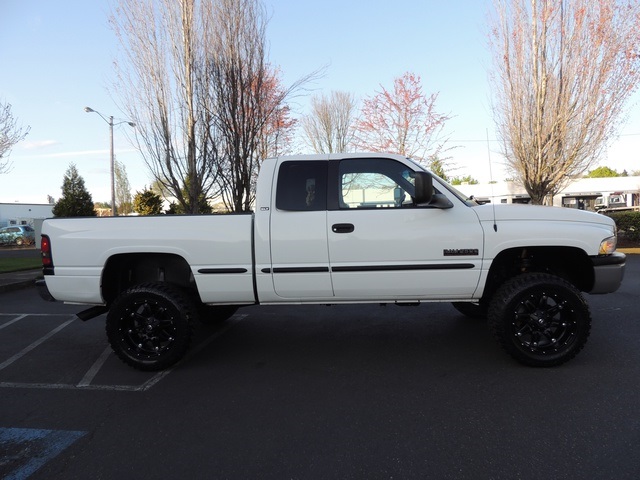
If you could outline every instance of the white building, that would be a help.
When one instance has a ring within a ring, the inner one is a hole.
[[[29,225],[33,226],[35,220],[48,218],[53,216],[52,212],[53,204],[33,204],[11,203],[0,203],[0,227],[3,227],[11,225]]]
[[[635,176],[622,177],[580,178],[573,181],[553,198],[553,205],[590,210],[595,210],[595,198],[614,193],[624,194],[628,206],[640,206],[640,176]],[[523,186],[511,181],[490,184],[460,185],[454,187],[467,196],[472,196],[479,201],[501,203],[530,203],[530,198]]]

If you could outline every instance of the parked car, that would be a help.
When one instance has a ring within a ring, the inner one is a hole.
[[[35,231],[30,225],[18,225],[16,226],[12,226],[0,228],[0,245],[16,245],[18,246],[34,244],[35,242]]]

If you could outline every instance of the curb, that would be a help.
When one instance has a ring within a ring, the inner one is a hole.
[[[35,279],[27,280],[8,284],[4,285],[0,285],[0,293],[4,293],[22,289],[31,287],[35,285]]]
[[[35,282],[38,278],[42,278],[42,272],[41,268],[36,270],[28,270],[20,272],[14,272],[11,274],[2,274],[5,275],[12,275],[5,280],[0,275],[0,293],[4,293],[22,289],[31,287],[35,287]]]

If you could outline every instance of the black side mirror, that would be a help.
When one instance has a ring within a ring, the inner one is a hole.
[[[428,204],[432,199],[434,190],[433,185],[432,177],[430,173],[421,171],[417,171],[415,174],[415,194],[414,199],[416,205],[421,205]]]

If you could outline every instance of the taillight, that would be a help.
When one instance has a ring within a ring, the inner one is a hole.
[[[50,238],[46,235],[42,235],[41,240],[41,255],[43,267],[43,273],[46,275],[53,275],[54,271],[54,267],[52,257]]]

